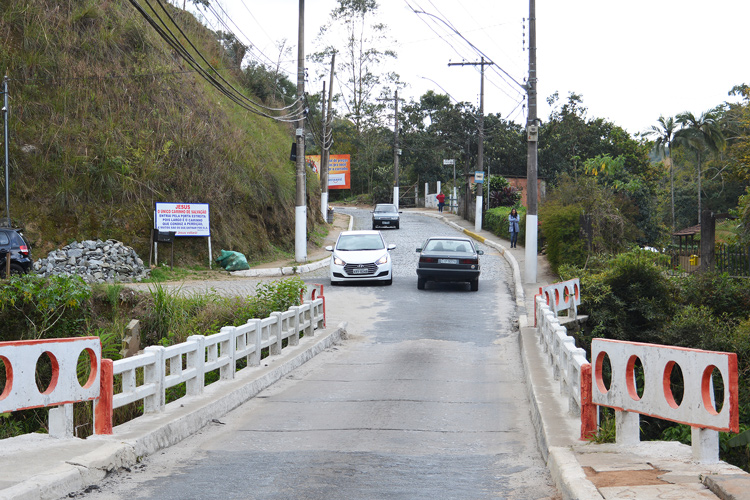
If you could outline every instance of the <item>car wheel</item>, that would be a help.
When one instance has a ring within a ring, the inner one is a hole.
[[[478,291],[479,280],[478,278],[473,280],[470,283],[471,287],[471,291]]]
[[[426,280],[424,278],[418,277],[417,286],[417,287],[419,290],[423,290],[425,287]]]

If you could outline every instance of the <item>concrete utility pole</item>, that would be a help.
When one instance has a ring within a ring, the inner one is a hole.
[[[527,84],[528,107],[527,132],[528,147],[527,156],[527,206],[525,244],[525,283],[537,283],[537,235],[538,231],[537,184],[538,125],[537,120],[537,87],[536,50],[536,27],[535,0],[529,0],[529,76]]]
[[[484,171],[483,160],[484,119],[483,113],[484,107],[484,67],[495,64],[492,61],[485,61],[483,56],[479,62],[474,62],[448,63],[448,66],[475,66],[479,65],[481,69],[480,74],[480,103],[478,121],[478,133],[479,139],[478,144],[477,171]],[[480,209],[480,213],[475,215],[475,220],[481,220],[481,207]]]
[[[331,65],[330,82],[327,109],[324,101],[322,104],[324,110],[323,117],[322,149],[321,154],[321,186],[322,190],[321,197],[321,209],[323,213],[324,220],[327,219],[329,191],[328,181],[330,148],[333,142],[328,140],[329,132],[332,120],[332,104],[335,57],[335,50],[332,55]],[[324,84],[323,100],[325,100],[325,81]]]
[[[398,92],[396,89],[394,96],[394,141],[393,150],[394,158],[394,178],[393,201],[397,208],[399,207],[399,157],[398,134]],[[390,101],[390,98],[384,99],[378,98],[377,101]]]
[[[394,106],[394,177],[393,202],[397,209],[399,208],[399,154],[398,131],[399,126],[398,123],[398,91],[395,89]]]
[[[5,177],[5,195],[6,205],[7,227],[11,227],[11,220],[9,208],[9,105],[8,76],[6,75],[3,82],[3,108],[2,108],[4,123],[4,143]]]
[[[305,118],[304,107],[304,80],[305,76],[304,57],[304,0],[299,0],[298,54],[298,68],[297,91],[298,107],[300,115],[296,132],[296,195],[295,218],[295,260],[300,263],[307,261],[307,248],[306,231],[307,227],[306,202],[306,177],[304,123]]]

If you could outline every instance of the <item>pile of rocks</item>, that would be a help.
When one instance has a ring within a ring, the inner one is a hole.
[[[118,241],[110,239],[106,241],[96,240],[88,240],[81,242],[74,242],[58,250],[50,252],[46,259],[37,260],[33,266],[35,273],[42,276],[59,275],[79,275],[88,283],[103,283],[141,281],[149,276],[149,271],[133,249]]]

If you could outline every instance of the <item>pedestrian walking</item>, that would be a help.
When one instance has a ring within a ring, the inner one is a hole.
[[[445,204],[445,195],[441,192],[439,193],[438,193],[436,197],[438,202],[438,210],[439,212],[443,212],[443,208]]]
[[[517,247],[517,241],[519,230],[519,224],[520,218],[515,208],[513,208],[508,218],[509,222],[509,229],[511,245],[511,249]]]

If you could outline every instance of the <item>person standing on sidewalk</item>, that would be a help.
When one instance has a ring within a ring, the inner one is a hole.
[[[513,248],[517,247],[517,241],[519,230],[519,224],[520,218],[515,208],[513,208],[509,216],[509,226],[510,240],[511,244],[510,247]]]
[[[438,193],[436,197],[438,202],[438,210],[439,212],[443,212],[443,208],[445,204],[445,195],[441,192],[439,193]]]

